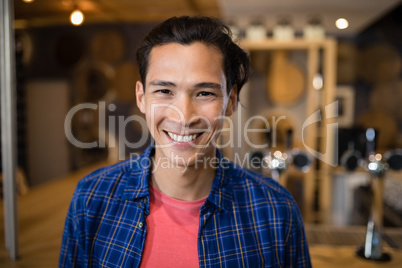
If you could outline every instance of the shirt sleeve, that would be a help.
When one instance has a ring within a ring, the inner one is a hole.
[[[310,257],[307,241],[305,233],[304,226],[301,214],[296,203],[296,202],[291,203],[291,223],[289,235],[288,239],[286,241],[286,252],[288,252],[286,259],[286,263],[285,267],[312,267]]]
[[[78,191],[76,190],[71,201],[66,218],[63,235],[60,255],[59,262],[59,267],[85,267],[84,261],[85,259],[85,254],[83,249],[85,242],[85,234],[81,236],[81,230],[83,230],[83,221],[79,218],[86,213],[80,213],[81,207],[79,204],[82,203],[79,198]]]

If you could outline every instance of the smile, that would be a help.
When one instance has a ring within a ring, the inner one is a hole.
[[[166,132],[172,140],[176,141],[177,142],[190,142],[196,139],[201,134],[185,135],[180,135],[169,132]]]

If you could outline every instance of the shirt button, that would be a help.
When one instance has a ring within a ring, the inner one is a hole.
[[[143,222],[139,222],[138,226],[139,228],[143,228],[144,225]]]

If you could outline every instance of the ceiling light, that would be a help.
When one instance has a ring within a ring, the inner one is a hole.
[[[313,81],[313,88],[317,90],[321,90],[322,89],[324,84],[323,80],[323,76],[320,74],[318,73],[314,76]]]
[[[23,0],[23,2],[27,3],[31,3],[35,0]]]
[[[84,14],[79,10],[77,9],[73,11],[70,16],[70,21],[73,25],[78,26],[82,24],[84,20]]]
[[[349,24],[347,20],[343,18],[340,18],[336,20],[335,24],[337,28],[342,30],[348,28]]]

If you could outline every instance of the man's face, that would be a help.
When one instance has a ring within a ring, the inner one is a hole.
[[[229,96],[226,89],[226,78],[224,74],[222,55],[218,49],[198,42],[186,46],[176,43],[172,43],[155,47],[151,50],[145,91],[141,82],[137,82],[136,90],[137,104],[141,112],[145,114],[148,127],[155,141],[156,148],[155,155],[156,159],[161,157],[180,165],[192,165],[201,157],[214,157],[216,141],[223,122],[223,116],[230,116],[235,109],[237,102],[236,89],[233,89]]]

